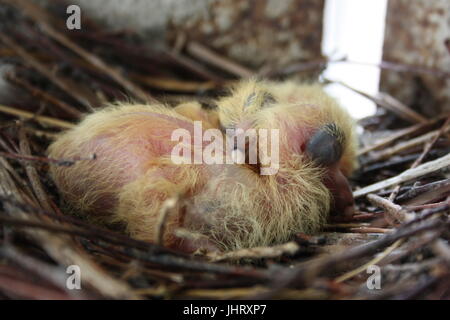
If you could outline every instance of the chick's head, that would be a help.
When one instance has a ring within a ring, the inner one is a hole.
[[[300,84],[293,82],[276,83],[272,82],[260,82],[251,80],[239,83],[233,88],[230,96],[222,99],[218,104],[218,110],[221,127],[225,129],[279,129],[279,149],[280,171],[278,175],[278,180],[283,181],[283,174],[294,174],[294,171],[310,165],[323,169],[323,175],[321,181],[330,191],[333,197],[333,208],[335,213],[353,213],[353,199],[347,178],[351,175],[356,166],[356,135],[354,121],[348,112],[338,105],[336,101],[325,93],[320,85],[308,84]]]

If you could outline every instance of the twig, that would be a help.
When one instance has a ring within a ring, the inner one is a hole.
[[[164,54],[178,64],[196,74],[204,79],[215,82],[219,84],[224,80],[210,71],[202,65],[191,59],[176,52],[168,51],[164,51]]]
[[[378,215],[373,213],[361,212],[357,212],[356,214],[352,216],[347,219],[344,219],[344,221],[356,221],[372,219],[377,217]]]
[[[398,240],[431,230],[433,230],[441,232],[447,228],[450,224],[448,220],[444,223],[439,219],[431,219],[433,220],[422,222],[417,225],[409,226],[398,229],[396,233],[389,233],[377,240],[350,248],[348,248],[340,252],[316,259],[298,267],[293,270],[281,273],[272,281],[272,291],[257,298],[269,298],[281,291],[284,288],[294,286],[306,286],[325,270],[330,268],[334,271],[338,270],[344,262],[363,257],[367,255],[375,252],[381,248],[390,245]]]
[[[26,281],[23,279],[16,279],[2,275],[0,273],[0,289],[5,292],[9,292],[14,293],[13,297],[17,298],[18,297],[30,299],[55,300],[65,300],[70,298],[67,294],[57,290],[44,287],[42,285],[34,284],[30,281]]]
[[[440,279],[440,277],[431,276],[431,277],[422,282],[419,282],[419,284],[415,286],[411,286],[411,290],[407,290],[403,289],[402,292],[391,298],[394,300],[412,300],[417,299],[417,297],[425,291],[436,285],[444,279]]]
[[[254,72],[247,68],[242,66],[231,60],[221,56],[203,45],[199,43],[195,42],[189,42],[186,47],[187,52],[193,56],[210,64],[230,73],[239,77],[246,78],[254,76]]]
[[[450,205],[450,199],[449,197],[446,201],[442,201],[442,202],[428,204],[416,205],[407,205],[404,207],[408,210],[413,211],[427,209],[435,208],[439,208],[444,207]]]
[[[10,107],[2,105],[0,105],[0,112],[6,113],[7,114],[16,116],[27,119],[32,119],[43,124],[54,126],[61,128],[68,129],[73,128],[75,125],[69,122],[68,122],[54,118],[45,116],[36,115],[30,112],[25,111]]]
[[[42,246],[49,256],[63,265],[78,265],[83,272],[84,281],[92,286],[100,293],[106,297],[125,298],[138,298],[130,289],[127,284],[118,280],[104,272],[101,268],[84,254],[76,250],[72,244],[70,238],[61,236],[57,237],[44,231],[38,230],[27,230],[27,235],[31,237],[35,241]],[[18,201],[23,200],[24,196],[17,188],[15,184],[1,165],[0,167],[0,196],[8,197],[12,197]],[[8,204],[4,204],[4,208],[9,215],[23,219],[30,220],[35,220],[35,217],[31,217],[14,207]]]
[[[11,1],[7,0],[6,1],[18,7],[27,15],[34,20],[35,23],[40,26],[41,30],[43,31],[52,38],[64,46],[70,49],[88,62],[93,66],[108,75],[114,80],[125,88],[134,96],[144,102],[157,102],[156,100],[137,86],[122,76],[119,70],[116,69],[107,65],[103,60],[87,51],[79,46],[63,34],[53,28],[49,21],[45,18],[49,15],[44,10],[37,5],[28,1],[18,0]]]
[[[439,181],[431,183],[421,186],[413,188],[401,196],[397,198],[397,201],[404,201],[408,205],[414,205],[422,203],[426,203],[428,201],[439,198],[446,194],[450,192],[450,178],[445,180]]]
[[[335,81],[326,79],[328,81],[337,83],[375,102],[378,105],[394,113],[404,120],[414,123],[426,123],[429,121],[421,115],[405,105],[393,97],[386,93],[379,92],[376,96],[373,96],[355,88],[341,81]]]
[[[96,156],[94,154],[88,157],[83,157],[85,158],[80,157],[71,159],[55,159],[53,158],[36,156],[28,155],[21,154],[11,153],[0,151],[0,156],[7,158],[14,159],[30,161],[41,162],[46,163],[50,163],[62,166],[71,166],[75,164],[76,162],[81,161],[88,161],[95,160]]]
[[[270,247],[256,247],[247,249],[243,249],[225,253],[209,253],[208,256],[211,260],[215,262],[227,260],[240,260],[246,258],[260,259],[265,258],[274,258],[279,257],[285,254],[292,255],[296,253],[300,249],[299,245],[295,242],[289,242],[284,244]]]
[[[415,179],[417,178],[450,166],[450,154],[445,156],[421,165],[413,169],[409,169],[394,177],[379,182],[360,189],[353,192],[353,196],[357,198],[384,188],[390,187],[397,184]]]
[[[450,265],[450,247],[441,239],[436,239],[432,246],[432,250],[436,253],[435,254],[443,258],[446,262],[446,263]]]
[[[378,264],[381,261],[397,248],[403,243],[403,239],[400,239],[395,242],[390,246],[384,250],[381,254],[377,255],[375,258],[363,265],[353,270],[346,273],[335,279],[335,282],[339,283],[347,280],[366,270],[369,266]]]
[[[310,61],[298,62],[283,68],[280,70],[274,70],[268,69],[257,72],[260,77],[276,78],[277,77],[285,77],[297,73],[313,70],[324,68],[329,62],[344,61],[340,59],[336,61],[331,61],[326,58],[318,58],[320,59]]]
[[[360,176],[371,172],[383,170],[392,168],[410,163],[415,160],[421,155],[417,153],[412,154],[405,155],[399,156],[394,156],[388,160],[379,162],[369,165],[365,165],[363,159],[361,162],[363,167],[360,172]],[[433,150],[427,155],[436,157],[434,158],[440,157],[448,153],[447,150],[440,152],[440,150]]]
[[[186,92],[198,92],[215,89],[219,87],[217,83],[212,81],[201,82],[189,81],[182,81],[175,79],[157,77],[151,76],[147,76],[136,74],[131,74],[131,77],[137,81],[145,85],[159,89],[171,91]]]
[[[43,130],[41,130],[30,127],[26,126],[28,127],[24,127],[24,130],[35,136],[39,138],[45,138],[52,141],[56,139],[59,136],[57,135],[59,134],[50,132]]]
[[[244,298],[248,296],[259,294],[263,293],[268,291],[268,289],[260,286],[255,286],[248,288],[241,288],[219,289],[193,289],[187,290],[182,292],[183,297],[188,297],[191,299],[207,298],[212,299],[235,299]]]
[[[384,92],[379,92],[375,97],[375,102],[379,105],[396,114],[402,118],[411,122],[416,123],[427,123],[428,121],[426,118],[401,102],[392,96]]]
[[[61,89],[67,94],[79,102],[89,110],[92,110],[92,106],[95,106],[99,103],[93,94],[82,89],[71,80],[70,79],[59,76],[53,72],[51,67],[40,62],[32,55],[22,48],[13,40],[9,37],[4,34],[0,34],[0,40],[14,50],[24,61],[24,62],[43,75],[48,79],[54,84]]]
[[[450,122],[450,116],[449,116],[444,123],[436,135],[428,142],[426,144],[421,154],[414,162],[411,166],[410,168],[412,169],[417,167],[423,160],[437,141],[440,136],[443,135],[447,128]],[[400,184],[395,187],[393,192],[390,194],[389,199],[393,201],[396,197],[401,187]]]
[[[428,142],[426,144],[422,153],[419,158],[417,158],[415,162],[412,164],[411,168],[414,168],[418,166],[436,143],[439,138],[447,132],[450,122],[450,115],[449,115],[444,123],[435,136]]]
[[[41,229],[50,232],[55,233],[59,233],[76,236],[83,237],[90,239],[95,239],[97,236],[97,240],[101,240],[115,244],[123,244],[119,241],[115,241],[109,237],[104,237],[100,235],[92,233],[91,231],[70,227],[61,226],[54,223],[46,222],[36,222],[30,221],[23,219],[19,219],[0,216],[0,223],[20,228]]]
[[[13,74],[8,74],[7,78],[14,83],[21,86],[30,92],[30,94],[36,97],[40,98],[49,102],[70,114],[71,115],[77,118],[81,117],[82,113],[73,107],[69,105],[63,101],[59,100],[45,92],[34,86],[24,79],[22,79]]]
[[[432,120],[426,123],[416,124],[406,128],[397,131],[391,134],[387,137],[381,140],[377,141],[373,144],[365,147],[358,151],[357,155],[360,156],[374,150],[378,149],[387,145],[405,136],[413,134],[421,130],[434,123],[437,120]]]
[[[10,219],[10,223],[20,226],[22,225],[31,227],[40,228],[50,231],[55,232],[65,233],[82,237],[93,240],[100,240],[112,244],[130,248],[130,247],[155,254],[163,253],[181,256],[188,256],[184,254],[146,242],[130,238],[125,235],[105,229],[100,228],[88,223],[67,215],[58,215],[54,213],[55,210],[49,212],[40,208],[36,208],[13,200],[0,195],[0,200],[6,203],[8,203],[18,208],[22,211],[31,214],[38,214],[45,215],[53,219],[74,225],[79,228],[71,228],[59,227],[53,224],[41,224],[37,223],[28,225],[26,221],[18,220],[14,221]]]
[[[422,144],[429,141],[433,139],[440,134],[440,130],[434,130],[413,139],[403,142],[399,143],[394,146],[372,154],[366,163],[370,163],[385,159],[401,152]],[[449,132],[450,126],[447,126],[443,133]]]
[[[232,266],[224,264],[217,264],[179,257],[173,255],[165,254],[156,255],[151,253],[136,250],[132,248],[128,250],[119,251],[113,247],[108,248],[108,252],[115,252],[118,254],[136,259],[154,266],[155,264],[161,267],[175,269],[179,269],[200,272],[206,272],[245,278],[252,279],[252,282],[257,281],[267,281],[269,278],[269,272],[260,268],[253,268]]]
[[[56,286],[61,290],[71,296],[75,298],[81,299],[85,299],[89,297],[83,293],[78,290],[68,290],[66,285],[67,275],[62,268],[56,267],[46,263],[42,262],[42,261],[25,254],[21,252],[17,249],[13,247],[9,246],[3,246],[0,250],[0,255],[12,261],[16,264],[30,272],[34,273],[50,282]]]
[[[389,233],[394,231],[392,229],[373,227],[359,227],[357,228],[349,228],[350,233],[351,232],[358,233]]]
[[[404,209],[400,206],[395,204],[389,200],[383,198],[374,194],[368,194],[367,199],[373,204],[384,209],[385,211],[385,217],[390,225],[394,225],[412,220],[414,217],[414,215],[409,213]]]
[[[53,210],[49,203],[49,198],[43,187],[36,169],[33,164],[28,163],[24,165],[26,173],[29,179],[31,186],[36,197],[39,203],[43,209],[52,212]],[[30,156],[31,150],[27,139],[26,134],[22,127],[19,130],[19,139],[20,151],[23,156]]]

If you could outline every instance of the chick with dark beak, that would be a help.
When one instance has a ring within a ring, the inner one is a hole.
[[[330,213],[333,215],[350,216],[354,214],[354,201],[350,186],[347,179],[339,168],[339,163],[342,157],[343,151],[343,146],[345,142],[345,137],[341,130],[333,122],[320,128],[317,132],[313,134],[306,146],[306,152],[309,156],[316,164],[324,167],[328,170],[323,182],[330,191],[333,197],[332,209]]]
[[[261,83],[251,80],[238,84],[232,91],[231,95],[217,101],[218,112],[204,113],[198,103],[186,103],[173,109],[163,105],[115,104],[87,116],[74,128],[60,135],[48,150],[49,157],[64,159],[95,153],[96,161],[81,161],[70,167],[51,165],[50,174],[69,207],[93,222],[123,227],[124,232],[137,239],[154,242],[158,241],[167,246],[190,252],[198,248],[226,251],[284,243],[292,239],[292,235],[300,232],[310,234],[318,231],[326,222],[330,209],[339,214],[351,214],[353,201],[347,180],[356,165],[356,136],[353,122],[349,114],[344,110],[318,86],[292,83]],[[204,128],[229,128],[277,130],[277,172],[271,175],[261,175],[258,169],[245,164],[178,164],[170,156],[177,142],[172,139],[173,131],[182,129],[193,137],[187,144],[193,147],[205,147],[202,142],[196,145],[194,121],[201,121]],[[167,214],[164,232],[158,234],[167,200],[180,199]],[[180,236],[180,229],[190,236]]]

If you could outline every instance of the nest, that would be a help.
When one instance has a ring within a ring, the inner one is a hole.
[[[449,244],[450,180],[446,171],[450,165],[449,114],[428,120],[388,95],[367,96],[381,107],[377,115],[361,120],[363,146],[359,152],[361,168],[352,181],[358,212],[352,218],[332,221],[317,235],[294,234],[291,242],[273,247],[250,249],[215,255],[188,255],[153,244],[135,240],[114,231],[94,226],[65,212],[58,194],[47,173],[49,163],[69,166],[80,159],[51,159],[44,156],[48,145],[59,131],[72,127],[77,118],[107,102],[130,97],[137,101],[159,101],[171,104],[187,100],[200,100],[205,107],[211,107],[212,98],[220,94],[227,83],[242,76],[257,75],[273,78],[281,78],[305,71],[318,72],[328,62],[322,59],[299,63],[285,69],[259,73],[217,54],[202,44],[196,43],[196,55],[189,54],[179,45],[174,49],[153,51],[142,44],[132,32],[107,32],[91,21],[85,20],[83,30],[69,32],[57,17],[63,16],[64,6],[56,5],[48,12],[26,1],[8,1],[0,7],[1,35],[0,56],[4,63],[15,66],[4,75],[10,90],[10,102],[0,107],[0,298],[61,299],[180,299],[193,298],[216,299],[439,299],[450,298],[450,249]],[[82,270],[82,290],[72,290],[66,285],[75,265]],[[438,70],[402,66],[402,72],[425,72],[444,77]],[[399,72],[391,62],[379,66],[390,72]]]

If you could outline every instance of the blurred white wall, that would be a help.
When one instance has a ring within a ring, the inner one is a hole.
[[[322,45],[322,53],[332,59],[345,56],[352,61],[377,64],[381,61],[384,36],[387,0],[326,0],[324,15],[324,25]],[[344,63],[331,63],[324,73],[325,77],[332,80],[340,80],[355,88],[373,95],[378,92],[380,76],[380,69],[372,66]],[[326,87],[329,94],[338,99],[342,105],[348,109],[354,117],[358,119],[373,114],[376,110],[373,102],[337,84],[333,84]]]

